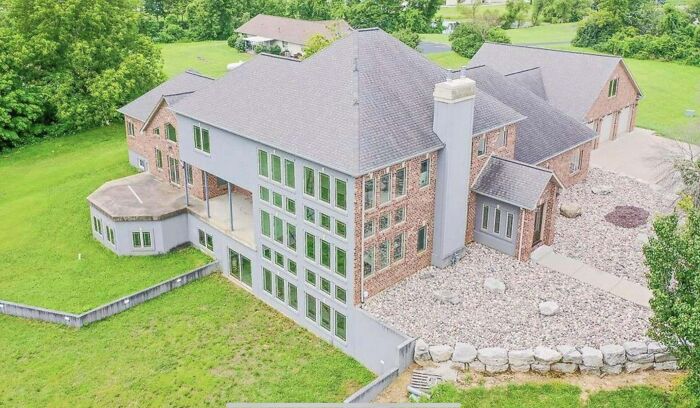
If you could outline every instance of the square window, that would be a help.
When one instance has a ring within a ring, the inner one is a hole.
[[[405,221],[405,212],[406,208],[405,207],[401,207],[401,208],[396,209],[394,213],[394,224],[398,224],[404,221]]]
[[[420,162],[420,168],[419,187],[423,187],[428,185],[430,180],[429,173],[430,162],[429,159],[426,159]]]
[[[330,231],[331,229],[331,218],[327,214],[321,213],[320,216],[320,226],[325,229]]]
[[[383,213],[379,218],[379,230],[382,231],[388,229],[390,226],[390,213]]]
[[[320,289],[325,293],[326,293],[330,295],[331,293],[332,286],[330,281],[328,279],[321,277],[320,280]]]
[[[319,199],[324,202],[330,203],[330,198],[331,194],[330,187],[330,176],[324,173],[320,172],[319,175],[319,186],[320,184],[319,193]]]
[[[283,254],[279,253],[280,252],[275,252],[275,264],[283,268],[285,264],[285,260]]]
[[[295,214],[296,212],[296,204],[294,200],[289,198],[287,198],[286,201],[286,209],[288,213]]]
[[[340,302],[345,304],[347,300],[346,297],[347,297],[346,290],[340,287],[341,286],[336,286],[335,293],[335,298]]]
[[[363,272],[364,276],[370,276],[374,271],[375,265],[374,261],[375,255],[375,249],[373,245],[372,247],[366,248],[364,254],[363,259],[364,257],[363,264]]]
[[[265,259],[272,261],[272,250],[268,247],[263,245],[262,248],[262,254]]]
[[[364,237],[366,238],[370,237],[375,234],[374,233],[374,222],[373,220],[369,220],[364,223],[364,229],[363,227],[364,233]]]
[[[391,175],[392,174],[388,173],[381,176],[379,180],[379,190],[380,194],[379,203],[382,204],[387,203],[391,198],[391,189],[390,185],[391,179]]]
[[[272,195],[273,201],[273,205],[279,208],[283,208],[283,199],[281,194],[276,192],[273,192]]]
[[[316,220],[315,219],[315,211],[313,208],[307,207],[305,206],[304,208],[305,220],[314,224],[315,224]]]
[[[290,259],[288,259],[287,264],[287,268],[288,272],[294,275],[298,274],[297,273],[297,263],[294,261]]]
[[[336,226],[335,231],[337,236],[344,238],[346,238],[347,231],[346,230],[346,224],[340,221],[336,220]]]
[[[269,189],[263,186],[260,186],[260,198],[262,201],[269,202],[270,198],[270,193]]]
[[[307,269],[306,272],[306,282],[312,286],[316,286],[317,276],[315,273]]]

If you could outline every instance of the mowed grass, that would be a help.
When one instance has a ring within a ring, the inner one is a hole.
[[[164,61],[164,70],[167,77],[170,78],[191,68],[205,75],[213,77],[218,77],[222,76],[226,73],[228,64],[248,60],[251,56],[245,53],[241,53],[227,45],[226,41],[206,41],[202,42],[160,44],[162,56]]]
[[[448,21],[467,21],[472,20],[472,9],[470,5],[466,5],[462,7],[454,7],[442,6],[438,12],[437,15]],[[479,5],[476,12],[477,16],[481,15],[486,11],[496,11],[499,15],[504,13],[506,9],[505,4],[498,4],[496,5]]]
[[[162,256],[148,257],[118,257],[92,237],[87,196],[106,181],[135,173],[128,163],[123,126],[113,126],[46,141],[14,150],[0,156],[0,279],[0,299],[70,312],[82,312],[190,270],[210,260],[200,252],[190,248]]]
[[[113,317],[78,330],[0,315],[0,406],[27,407],[210,406],[221,407],[228,402],[339,402],[373,379],[373,374],[329,344],[285,318],[247,292],[236,287],[218,274],[195,282]]]
[[[571,42],[576,33],[578,23],[565,23],[563,24],[544,24],[537,26],[507,30],[506,33],[510,37],[513,44],[520,44],[539,45],[557,43],[563,43],[567,44]]]
[[[461,56],[452,50],[448,52],[443,52],[437,53],[425,54],[426,57],[435,63],[445,68],[452,69],[456,69],[460,68],[468,63],[469,59]]]
[[[460,403],[463,408],[626,408],[630,407],[639,408],[688,408],[695,407],[700,401],[696,401],[688,394],[683,385],[678,384],[675,389],[668,391],[649,386],[631,386],[611,390],[597,391],[585,396],[579,387],[572,385],[554,381],[543,384],[512,384],[490,388],[480,387],[461,389],[449,384],[438,386],[430,399],[430,403]]]

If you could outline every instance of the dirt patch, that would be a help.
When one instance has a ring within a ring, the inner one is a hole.
[[[605,220],[617,226],[625,228],[636,228],[645,225],[649,216],[649,212],[641,208],[633,206],[616,206],[614,210],[606,215],[604,216]]]

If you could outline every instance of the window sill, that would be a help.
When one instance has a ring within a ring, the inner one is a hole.
[[[194,148],[196,149],[193,150],[197,153],[207,157],[211,157],[211,154],[199,149]]]

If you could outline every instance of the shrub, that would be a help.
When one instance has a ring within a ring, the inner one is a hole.
[[[590,15],[578,29],[572,43],[576,47],[590,47],[608,40],[617,32],[623,28],[622,20],[610,12],[605,10],[601,10]]]
[[[392,33],[393,36],[405,44],[412,48],[416,48],[420,42],[420,37],[417,33],[410,31],[406,29],[403,29]]]
[[[524,0],[507,0],[506,7],[506,11],[502,17],[502,28],[506,29],[510,28],[514,26],[519,27],[523,24],[526,18],[529,6]]]
[[[449,38],[451,42],[453,51],[462,56],[468,58],[474,57],[474,55],[485,41],[504,43],[510,43],[510,39],[503,29],[496,27],[490,27],[483,23],[463,23],[457,26]]]
[[[227,41],[227,45],[232,48],[237,48],[236,43],[237,45],[239,38],[242,36],[238,33],[235,32],[228,37]]]

